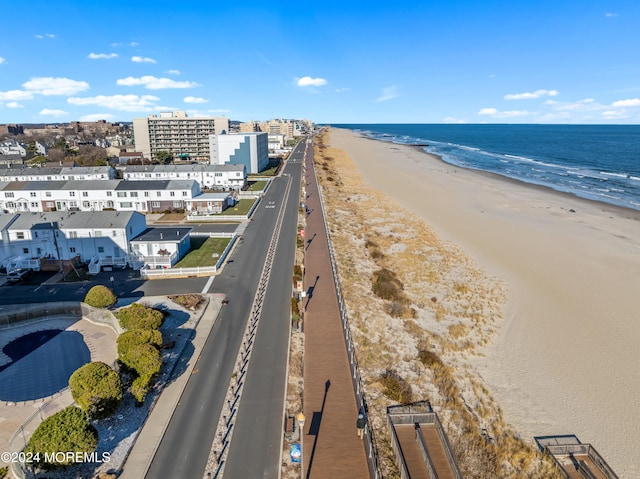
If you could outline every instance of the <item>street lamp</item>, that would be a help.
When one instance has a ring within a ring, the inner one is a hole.
[[[301,467],[301,472],[302,470],[301,477],[304,473],[303,461],[304,459],[303,440],[304,432],[305,416],[302,411],[296,415],[296,419],[299,426],[300,445],[301,451],[301,457],[300,461]]]

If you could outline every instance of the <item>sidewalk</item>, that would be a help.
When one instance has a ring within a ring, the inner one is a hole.
[[[305,344],[304,363],[304,413],[306,418],[303,439],[303,478],[369,478],[369,471],[363,441],[357,437],[356,421],[358,413],[355,393],[353,386],[331,265],[327,239],[313,166],[312,155],[307,155],[305,183],[307,196],[306,203],[309,210],[305,231],[305,270],[304,287],[308,295],[305,301],[306,312],[304,319]]]
[[[195,329],[195,335],[191,340],[194,352],[185,371],[171,382],[163,391],[153,409],[149,415],[133,446],[123,467],[123,471],[119,479],[140,479],[145,477],[157,449],[162,439],[175,408],[179,400],[211,330],[216,320],[222,304],[223,296],[218,294],[213,294]]]

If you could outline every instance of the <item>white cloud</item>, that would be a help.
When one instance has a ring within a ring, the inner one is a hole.
[[[72,95],[91,88],[88,82],[82,81],[78,81],[65,78],[41,77],[39,78],[33,78],[22,85],[25,89],[37,94],[48,96],[53,95]]]
[[[207,103],[210,101],[204,98],[200,98],[191,96],[187,96],[182,100],[186,103],[191,103],[196,104]]]
[[[68,115],[68,112],[62,110],[50,109],[44,109],[39,112],[40,117],[41,116],[48,116],[59,117]]]
[[[6,60],[4,58],[0,57],[0,64],[5,63]]]
[[[523,116],[529,116],[533,114],[527,110],[521,111],[516,110],[506,111],[500,111],[495,108],[483,108],[477,113],[480,115],[491,116],[495,118],[511,118]]]
[[[129,77],[117,80],[117,85],[126,86],[137,86],[142,85],[147,89],[157,90],[157,89],[180,88],[192,88],[200,86],[200,85],[194,82],[185,81],[181,82],[176,81],[166,78],[159,78],[152,76],[144,76],[139,78]]]
[[[343,88],[338,88],[334,90],[336,93],[340,93],[350,91],[351,89],[352,88],[345,87]]]
[[[614,101],[612,104],[613,107],[633,107],[640,106],[640,100],[639,98],[635,98],[633,99],[629,99]]]
[[[141,63],[150,63],[155,64],[156,62],[157,61],[153,59],[148,57],[134,56],[130,58],[132,62]]]
[[[628,117],[627,113],[623,110],[621,111],[613,110],[602,111],[602,116],[604,119],[611,120],[617,120],[624,119],[628,118]]]
[[[72,97],[67,99],[68,103],[79,106],[96,105],[114,110],[135,112],[138,111],[152,111],[159,98],[151,95],[145,95],[141,96],[135,95],[113,95],[109,96],[103,95],[97,95],[99,96],[82,98],[78,97]]]
[[[117,58],[119,54],[115,53],[90,53],[87,58],[94,59],[110,59]]]
[[[21,104],[17,102],[10,102],[6,104],[7,109],[8,108],[22,108],[25,107]]]
[[[48,33],[44,34],[36,34],[35,37],[39,39],[52,38],[50,39],[55,38],[55,35],[53,34]]]
[[[376,100],[378,102],[383,102],[395,98],[399,96],[398,90],[398,86],[396,85],[391,85],[393,86],[386,87],[382,89],[381,97],[380,95]]]
[[[465,124],[468,122],[467,121],[462,119],[458,119],[454,117],[452,117],[448,116],[450,117],[445,117],[442,121],[444,122],[442,123],[453,124]]]
[[[33,93],[29,91],[17,90],[12,90],[4,92],[0,92],[0,101],[8,101],[25,100],[29,100],[33,99]]]
[[[303,87],[311,86],[316,87],[325,85],[328,83],[326,79],[318,77],[319,78],[313,78],[309,76],[304,76],[306,77],[299,78],[296,83],[298,86]]]
[[[605,13],[605,16],[608,17],[614,17],[618,16],[618,14],[609,12]]]
[[[508,94],[504,96],[504,100],[513,100],[530,99],[534,99],[539,98],[543,96],[557,96],[559,93],[555,90],[550,90],[540,89],[533,92],[529,92],[513,94]]]
[[[96,114],[91,114],[83,116],[80,117],[80,121],[91,122],[93,122],[101,120],[113,120],[116,118],[115,115],[111,114],[103,113],[98,113]]]
[[[182,73],[178,70],[174,69],[170,70],[168,70],[167,73],[170,74],[175,75],[179,75]]]

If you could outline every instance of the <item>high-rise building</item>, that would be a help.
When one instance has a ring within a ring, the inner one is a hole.
[[[210,159],[211,164],[240,164],[245,166],[248,173],[258,173],[266,169],[269,165],[268,140],[268,134],[263,132],[255,132],[251,133],[242,133],[226,135],[210,135]]]
[[[188,117],[185,111],[163,112],[158,116],[152,115],[147,118],[133,118],[133,127],[136,150],[143,153],[146,158],[155,159],[158,152],[166,151],[172,154],[175,159],[187,159],[199,161],[209,161],[210,153],[209,136],[215,134],[223,134],[229,132],[229,120],[225,117]]]

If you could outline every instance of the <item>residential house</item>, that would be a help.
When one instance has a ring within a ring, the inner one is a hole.
[[[245,166],[240,164],[213,165],[209,164],[190,164],[186,165],[131,165],[119,167],[118,170],[122,172],[123,180],[147,180],[170,179],[193,180],[198,182],[201,189],[241,190],[247,183],[247,170]]]
[[[160,227],[156,228],[148,228],[142,234],[131,240],[131,256],[133,260],[144,264],[146,267],[154,269],[159,268],[170,268],[182,258],[189,250],[191,246],[190,241],[190,234],[193,228],[179,227]]]

